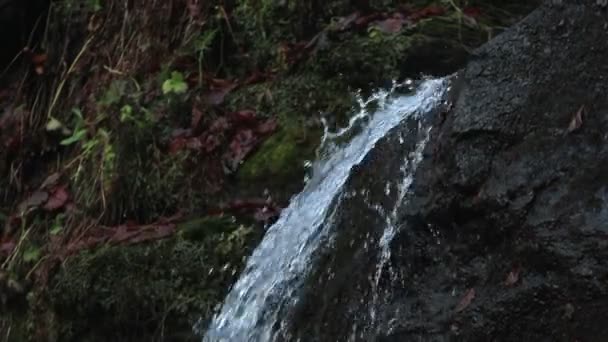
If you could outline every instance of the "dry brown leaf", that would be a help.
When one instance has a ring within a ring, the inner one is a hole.
[[[506,287],[507,286],[512,286],[518,282],[519,280],[520,273],[520,269],[518,268],[514,269],[507,275],[505,282]]]
[[[476,289],[472,288],[468,290],[467,291],[458,304],[455,309],[456,312],[460,312],[467,308],[475,297],[475,290]]]
[[[40,189],[45,189],[53,187],[56,185],[60,177],[60,174],[56,172],[48,176],[44,181],[40,187]]]
[[[582,105],[581,106],[574,115],[571,120],[567,131],[570,133],[577,130],[581,127],[583,123],[582,119],[583,115],[585,112],[585,107],[586,106]]]
[[[69,199],[69,194],[67,190],[67,186],[63,185],[55,188],[51,192],[47,202],[46,202],[44,206],[44,210],[51,211],[63,208]]]
[[[20,203],[18,207],[20,213],[25,213],[28,209],[40,207],[42,205],[48,200],[49,196],[48,192],[42,191],[36,191],[31,195],[24,201]]]

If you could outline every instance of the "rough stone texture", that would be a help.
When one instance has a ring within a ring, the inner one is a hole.
[[[576,1],[548,2],[518,25],[478,50],[464,73],[464,83],[454,108],[437,130],[429,151],[434,155],[419,168],[411,202],[404,213],[402,229],[394,242],[394,263],[399,269],[404,288],[394,290],[392,304],[385,311],[387,326],[384,341],[422,340],[427,341],[461,340],[466,341],[602,341],[608,333],[608,300],[606,282],[608,275],[608,144],[608,66],[605,62],[608,55],[608,19],[605,7],[594,0]],[[582,105],[584,109],[581,128],[569,133],[569,124]],[[469,289],[474,289],[474,297],[466,308],[459,304]]]

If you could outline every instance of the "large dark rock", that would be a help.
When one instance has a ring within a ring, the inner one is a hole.
[[[379,280],[375,279],[379,251],[375,247],[383,224],[377,213],[355,200],[342,204],[335,225],[339,235],[329,250],[319,252],[320,267],[311,276],[292,320],[292,333],[305,341],[603,341],[608,334],[608,69],[608,12],[602,1],[590,0],[549,1],[520,23],[477,51],[458,84],[459,94],[452,110],[438,118],[427,151],[428,158],[418,168],[411,195],[401,211],[399,232],[393,240],[391,260]],[[348,184],[369,188],[370,198],[383,203],[381,178],[394,176],[394,161],[404,157],[390,136],[367,159]],[[380,298],[371,303],[374,293]]]
[[[608,148],[608,66],[605,61],[608,54],[608,19],[605,6],[594,0],[578,1],[550,1],[518,25],[480,49],[465,71],[463,88],[453,110],[436,130],[430,150],[434,156],[418,168],[413,197],[403,216],[403,226],[394,242],[394,263],[399,269],[403,287],[392,292],[391,305],[385,309],[386,320],[385,341],[425,340],[502,341],[558,340],[569,341],[602,341],[608,333]],[[582,113],[582,126],[575,124],[577,111]]]

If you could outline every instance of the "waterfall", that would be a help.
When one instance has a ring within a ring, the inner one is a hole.
[[[244,271],[227,296],[219,312],[213,319],[204,337],[205,342],[241,341],[260,342],[274,341],[277,328],[283,326],[284,309],[298,301],[298,292],[307,273],[312,266],[311,258],[318,246],[329,238],[332,232],[332,218],[339,202],[344,195],[343,188],[353,168],[359,164],[381,138],[407,118],[417,118],[437,107],[441,101],[449,83],[447,79],[429,79],[421,82],[411,94],[397,95],[392,91],[379,91],[361,106],[361,110],[353,116],[348,127],[335,133],[325,132],[318,158],[312,165],[312,174],[303,191],[292,199],[275,224],[270,227],[260,244],[249,258]],[[389,241],[393,237],[397,203],[393,209],[389,207],[384,235],[379,243],[380,255],[377,278],[390,257]],[[402,200],[407,190],[428,134],[423,134],[413,157],[404,162],[403,179],[399,188],[398,201]],[[378,109],[371,113],[366,110],[370,101],[378,102]],[[344,142],[346,136],[349,140]]]

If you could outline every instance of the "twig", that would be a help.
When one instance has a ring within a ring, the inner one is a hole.
[[[93,34],[85,43],[65,74],[58,87],[53,98],[48,110],[47,114],[47,118],[50,118],[59,98],[67,80],[68,76],[73,72],[75,67],[77,63],[83,55],[86,50],[95,37]]]

